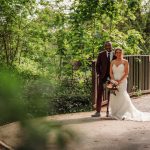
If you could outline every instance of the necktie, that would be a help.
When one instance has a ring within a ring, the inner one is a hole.
[[[108,52],[108,57],[107,57],[110,62],[110,52]]]

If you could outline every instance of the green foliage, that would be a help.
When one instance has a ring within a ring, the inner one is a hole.
[[[56,114],[69,113],[82,112],[86,111],[90,111],[92,108],[91,100],[91,96],[85,95],[76,95],[67,94],[63,95],[60,95],[55,98],[54,97],[54,102],[53,106],[54,112],[51,112]]]
[[[46,109],[46,104],[45,106],[44,100],[47,96],[49,89],[51,89],[51,93],[48,94],[52,96],[54,92],[54,89],[52,92],[52,86],[53,84],[51,82],[51,87],[45,85],[41,86],[41,85],[37,87],[37,86],[34,85],[34,92],[31,88],[27,90],[31,90],[28,98],[24,96],[22,92],[23,88],[21,80],[16,79],[18,76],[14,73],[7,70],[3,70],[1,67],[0,76],[1,76],[0,81],[1,82],[0,87],[0,114],[2,114],[0,120],[0,125],[3,125],[11,122],[18,121],[19,124],[22,132],[20,138],[21,143],[17,145],[18,146],[14,149],[21,150],[26,150],[28,149],[33,150],[37,149],[35,150],[60,149],[67,149],[67,145],[68,143],[76,140],[76,136],[74,132],[73,131],[69,129],[65,129],[60,123],[56,123],[52,121],[44,121],[43,119],[35,118],[35,117],[45,116],[46,115],[44,109]],[[28,114],[28,107],[29,105],[25,103],[28,100],[34,100],[29,104],[32,105],[34,109],[33,110],[30,114],[34,119],[31,120],[31,118]],[[46,90],[45,93],[41,93],[42,90]],[[35,99],[31,99],[30,93],[31,95],[32,93],[32,98],[36,98]],[[38,111],[35,111],[35,106]]]
[[[25,86],[24,95],[25,101],[24,99],[27,109],[28,117],[36,117],[47,116],[49,115],[52,108],[51,107],[53,106],[49,106],[50,101],[52,100],[54,95],[55,91],[54,83],[52,83],[46,80],[42,79],[40,80],[34,80],[29,82],[28,85]]]
[[[0,24],[1,22],[0,30],[1,34],[0,36],[1,54],[1,61],[7,63],[7,65],[12,65],[15,60],[16,60],[17,54],[20,54],[20,52],[22,45],[22,41],[24,37],[24,33],[25,25],[28,21],[27,22],[27,17],[34,12],[33,11],[32,5],[33,7],[35,6],[35,2],[34,0],[30,1],[24,0],[22,1],[18,0],[14,1],[10,1],[6,0],[7,1],[2,0],[1,2],[0,17]]]
[[[53,100],[50,102],[53,107],[50,113],[55,114],[67,113],[71,113],[80,112],[89,111],[92,109],[91,90],[91,84],[89,80],[83,80],[83,82],[81,83],[76,82],[76,80],[73,80],[63,79],[56,91],[56,95],[54,95]],[[81,79],[80,80],[81,82]]]
[[[22,120],[26,118],[25,111],[25,106],[23,102],[22,96],[22,92],[20,84],[22,83],[20,82],[16,79],[16,75],[12,72],[10,73],[7,69],[7,71],[1,68],[0,75],[1,76],[0,81],[0,114],[4,114],[0,116],[0,124],[8,123],[19,120]],[[19,115],[18,113],[19,111]]]
[[[111,40],[112,41],[114,45],[125,48],[125,52],[127,52],[127,54],[134,54],[145,53],[142,51],[147,51],[147,48],[144,46],[145,42],[144,30],[145,24],[141,25],[142,24],[140,20],[144,15],[147,19],[149,10],[148,8],[143,14],[143,9],[146,8],[146,4],[141,1],[119,1],[109,0],[105,1],[101,0],[97,3],[95,3],[96,7],[95,5],[92,10],[96,10],[93,16],[89,19],[87,15],[82,11],[86,8],[84,0],[77,3],[77,0],[74,7],[76,8],[71,14],[71,20],[73,31],[71,32],[76,32],[83,33],[80,35],[76,34],[78,37],[79,43],[83,43],[82,46],[82,54],[86,52],[86,44],[91,42],[92,48],[94,50],[89,52],[93,52],[93,56],[96,56],[98,50],[94,51],[95,47],[101,46],[101,42],[102,43],[107,40]],[[129,43],[128,43],[127,39],[132,37],[131,36],[127,31],[134,30],[134,32],[137,32],[139,38],[134,37],[134,41],[133,42],[134,46]],[[92,44],[92,40],[88,37],[86,38],[88,42],[83,44],[84,36],[86,33],[90,33],[92,35],[97,35],[93,37],[94,42]],[[75,47],[79,50],[80,49],[74,41],[76,45]],[[94,4],[95,0],[90,2]],[[95,41],[99,41],[98,43]],[[88,5],[91,6],[93,5]],[[143,21],[145,20],[144,18]],[[96,38],[99,37],[98,39]],[[121,41],[123,42],[118,42]]]

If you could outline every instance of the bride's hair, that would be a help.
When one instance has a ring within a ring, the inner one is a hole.
[[[115,54],[117,50],[121,51],[123,54],[123,49],[119,48],[115,48]]]

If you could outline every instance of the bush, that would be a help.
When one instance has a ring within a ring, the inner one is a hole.
[[[27,110],[28,117],[38,117],[47,116],[49,115],[51,110],[49,104],[52,102],[50,102],[52,99],[55,92],[55,85],[49,81],[48,80],[40,79],[38,80],[33,80],[26,84],[24,91],[24,99]]]
[[[92,107],[91,101],[91,97],[89,93],[90,88],[84,88],[88,91],[84,91],[83,88],[76,84],[71,85],[66,82],[62,84],[51,83],[51,82],[47,80],[42,79],[40,80],[35,80],[31,81],[25,86],[24,93],[25,104],[27,109],[28,117],[38,117],[52,115],[56,114],[69,113],[77,112],[90,111]]]
[[[56,97],[53,100],[53,104],[50,105],[53,105],[53,109],[51,113],[56,114],[68,113],[81,112],[90,111],[92,108],[91,97],[88,95],[60,95]]]

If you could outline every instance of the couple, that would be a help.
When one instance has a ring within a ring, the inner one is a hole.
[[[112,43],[108,41],[107,41],[104,46],[105,50],[101,52],[98,56],[96,67],[96,69],[98,76],[99,83],[98,86],[97,100],[96,109],[96,113],[91,116],[94,117],[100,117],[101,106],[102,100],[103,88],[103,84],[109,79],[115,81],[117,85],[118,83],[118,91],[116,91],[116,95],[112,94],[108,94],[109,97],[110,95],[110,103],[109,107],[110,111],[110,116],[116,119],[123,120],[145,121],[150,121],[150,113],[142,112],[141,112],[135,108],[135,107],[132,103],[128,93],[127,92],[127,80],[129,69],[129,65],[127,60],[123,59],[123,50],[120,48],[116,48],[114,52],[112,50]]]

